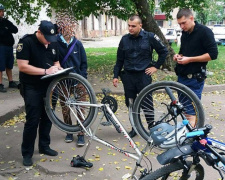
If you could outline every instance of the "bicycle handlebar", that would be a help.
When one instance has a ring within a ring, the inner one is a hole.
[[[207,136],[207,135],[210,131],[212,128],[212,126],[208,124],[206,124],[205,127],[197,129],[191,129],[194,131],[186,133],[186,137],[189,138],[193,138],[198,137],[202,135]],[[211,147],[207,144],[205,145],[207,149],[208,148],[219,160],[220,161],[224,164],[225,164],[225,157],[224,157],[221,155],[215,150],[213,149],[215,148]],[[200,141],[200,138],[199,139]]]
[[[172,101],[172,104],[176,104],[177,101],[172,92],[170,88],[169,87],[165,87],[165,89],[167,93]]]
[[[200,130],[201,131],[197,130],[199,131],[195,131],[187,133],[186,134],[187,139],[188,138],[192,138],[198,136],[204,135],[205,134],[204,131]]]
[[[206,123],[205,127],[197,129],[192,128],[191,131],[191,132],[186,133],[186,137],[189,138],[193,138],[198,136],[205,135],[205,136],[211,131],[212,127],[211,125],[207,124]]]

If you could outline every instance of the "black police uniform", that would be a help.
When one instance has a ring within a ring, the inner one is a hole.
[[[135,99],[138,93],[145,87],[150,84],[151,84],[152,80],[151,76],[145,74],[145,69],[152,67],[159,69],[164,62],[166,58],[168,52],[166,47],[162,43],[158,37],[158,36],[153,33],[144,31],[142,30],[137,37],[135,37],[129,34],[123,36],[120,42],[119,47],[117,53],[117,60],[116,64],[114,68],[114,78],[118,78],[119,75],[123,82],[127,106],[129,105],[128,100],[130,98]],[[152,61],[152,54],[154,48],[159,55],[157,63]],[[122,68],[125,70],[121,72]]]
[[[120,42],[119,47],[117,53],[117,60],[116,64],[114,68],[114,78],[118,78],[119,75],[123,83],[125,94],[125,102],[128,107],[129,105],[129,101],[130,97],[134,101],[136,98],[137,94],[139,94],[142,89],[148,85],[151,84],[152,80],[151,76],[146,74],[145,71],[147,68],[152,67],[159,69],[164,62],[168,53],[167,48],[163,45],[158,36],[153,33],[144,31],[142,30],[137,37],[135,37],[129,34],[123,36]],[[153,108],[151,97],[149,97],[149,102],[146,101],[146,104],[141,104],[146,107],[149,107],[148,111],[154,112],[154,106]],[[145,113],[146,121],[150,128],[155,116],[146,115],[150,113]],[[152,54],[154,48],[158,54],[158,61],[153,63],[152,58]],[[125,71],[121,71],[123,67]]]
[[[42,75],[31,75],[20,72],[20,81],[23,86],[23,92],[22,92],[24,99],[25,103],[26,117],[26,122],[24,127],[22,147],[22,153],[23,157],[27,157],[31,158],[33,154],[35,141],[37,134],[37,129],[39,125],[39,140],[38,147],[39,145],[39,150],[43,150],[49,148],[50,142],[50,132],[52,124],[47,115],[44,108],[44,98],[46,94],[47,88],[50,82],[48,81],[41,80]],[[58,61],[58,50],[57,43],[53,43],[49,44],[47,48],[37,40],[36,33],[31,35],[25,35],[19,42],[17,46],[17,51],[16,53],[17,59],[28,60],[30,65],[40,68],[46,69],[50,68],[48,64],[54,65],[54,62]]]

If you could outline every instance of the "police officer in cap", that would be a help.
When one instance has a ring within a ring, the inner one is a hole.
[[[39,141],[38,143],[39,153],[44,154],[51,156],[57,156],[58,152],[50,148],[50,132],[52,124],[47,115],[45,111],[44,104],[44,99],[50,80],[40,80],[44,75],[56,73],[61,68],[58,59],[58,54],[57,43],[52,43],[57,41],[56,32],[54,26],[51,22],[47,21],[41,21],[40,27],[34,34],[26,35],[22,38],[20,40],[17,46],[17,51],[16,53],[17,61],[20,73],[19,76],[21,84],[20,93],[24,98],[26,114],[26,122],[24,127],[22,145],[21,147],[23,159],[23,166],[31,166],[33,163],[32,158],[34,151],[35,140],[37,135],[37,128],[39,131]]]
[[[9,83],[9,88],[17,88],[17,83],[13,81],[12,72],[14,62],[13,47],[15,41],[14,40],[12,33],[16,33],[18,32],[18,28],[11,22],[8,19],[4,18],[4,12],[5,8],[0,2],[0,92],[7,92],[7,91],[2,83],[3,70],[4,72],[5,70],[8,77]]]

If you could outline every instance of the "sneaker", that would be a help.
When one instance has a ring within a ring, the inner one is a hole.
[[[68,143],[72,142],[73,140],[73,134],[67,134],[65,138],[65,142]]]
[[[85,144],[84,135],[76,135],[78,136],[77,145],[80,146],[84,146]]]
[[[7,92],[7,90],[5,89],[3,84],[0,84],[0,92]]]
[[[24,157],[23,160],[23,165],[26,166],[32,166],[33,164],[32,159],[29,157]]]
[[[9,88],[18,88],[18,84],[14,81],[10,81],[9,84]]]

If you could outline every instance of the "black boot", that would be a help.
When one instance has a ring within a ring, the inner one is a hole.
[[[132,129],[128,134],[131,138],[135,137],[137,134],[133,128]]]

